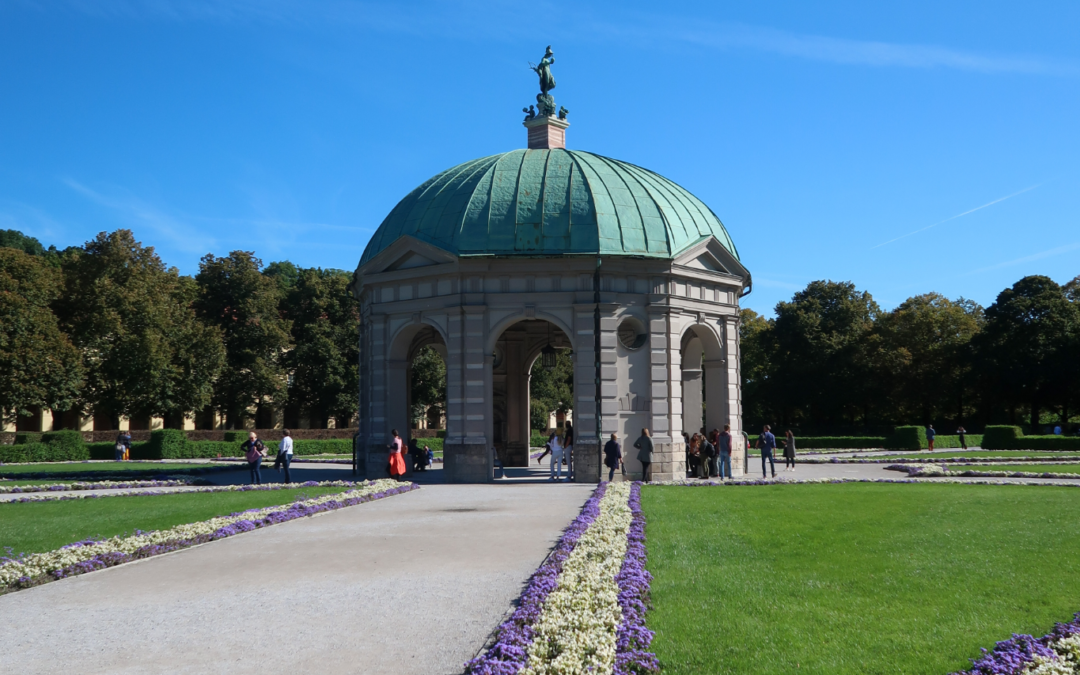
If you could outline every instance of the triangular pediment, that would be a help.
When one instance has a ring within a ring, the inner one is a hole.
[[[727,273],[731,273],[716,257],[709,252],[705,251],[699,255],[688,260],[684,264],[688,267],[714,272]]]
[[[400,257],[395,261],[386,267],[384,271],[390,271],[408,269],[429,266],[439,264],[438,262],[424,255],[415,251],[410,251]]]

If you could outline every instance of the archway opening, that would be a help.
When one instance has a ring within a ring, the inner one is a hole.
[[[692,326],[684,333],[681,343],[682,407],[683,433],[689,436],[700,432],[710,433],[714,430],[721,430],[728,421],[729,413],[725,394],[724,357],[722,346],[716,333],[708,326],[698,324]]]
[[[447,380],[446,373],[447,351],[445,340],[439,331],[427,324],[417,324],[404,329],[395,339],[391,354],[388,384],[387,432],[396,428],[409,449],[413,440],[421,451],[425,445],[431,448],[437,462],[432,463],[432,468],[442,468],[447,402]],[[418,457],[406,457],[406,465],[412,471],[415,462],[418,468],[427,467],[427,462]]]
[[[574,363],[569,336],[554,323],[540,319],[527,319],[515,323],[504,329],[496,341],[492,357],[492,392],[491,439],[505,467],[528,467],[534,430],[546,435],[552,415],[572,420]]]

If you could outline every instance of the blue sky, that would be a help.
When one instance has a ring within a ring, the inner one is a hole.
[[[932,291],[985,303],[1025,274],[1045,274],[1063,283],[1080,272],[1080,4],[1061,2],[754,3],[560,2],[365,3],[311,0],[7,0],[0,5],[0,228],[19,229],[57,246],[80,244],[100,231],[127,227],[184,273],[195,273],[202,254],[252,249],[266,262],[287,258],[302,266],[354,268],[371,233],[400,198],[436,172],[470,159],[525,146],[520,109],[534,99],[535,78],[527,67],[551,43],[556,54],[557,102],[571,110],[567,145],[647,166],[692,190],[724,220],[756,282],[744,305],[765,313],[813,279],[851,280],[888,310],[912,295]]]

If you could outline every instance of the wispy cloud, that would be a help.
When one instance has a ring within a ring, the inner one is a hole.
[[[957,219],[975,212],[1001,202],[1039,187],[1039,185],[1034,185],[979,206],[924,227],[871,247],[871,250],[887,245],[911,236],[920,233],[947,222]]]
[[[293,221],[263,217],[226,217],[194,215],[156,206],[122,189],[106,191],[89,187],[83,183],[66,177],[62,183],[91,201],[116,213],[129,226],[147,226],[181,252],[201,254],[213,249],[233,247],[250,249],[257,243],[261,252],[271,255],[285,255],[293,248],[324,247],[328,245],[325,238],[311,239],[312,234],[318,232],[356,233],[365,242],[374,229],[370,228],[305,221]],[[335,240],[333,248],[361,248],[361,244],[352,245]]]
[[[551,39],[584,39],[624,44],[688,44],[722,51],[751,51],[844,65],[930,69],[940,68],[991,73],[1021,73],[1077,76],[1080,72],[1080,63],[1034,55],[981,53],[936,45],[877,41],[791,32],[763,26],[713,21],[703,17],[625,11],[616,21],[585,6],[545,2],[531,5],[534,15],[559,15],[563,19],[546,30]],[[536,34],[533,25],[523,21],[519,3],[483,1],[409,3],[353,2],[342,0],[67,0],[67,6],[83,13],[110,18],[249,23],[256,22],[293,26],[328,25],[358,27],[395,34],[422,34],[461,39],[516,39]]]
[[[1080,249],[1080,242],[1060,246],[1037,253],[1007,261],[990,266],[977,269],[960,276],[967,276],[1023,264],[1056,256]]]

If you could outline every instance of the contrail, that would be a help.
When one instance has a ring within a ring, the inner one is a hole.
[[[988,207],[1039,187],[1042,184],[1037,184],[969,210],[920,229],[913,231],[872,247],[870,250],[874,249],[927,230],[949,221],[965,216],[974,212]]]

